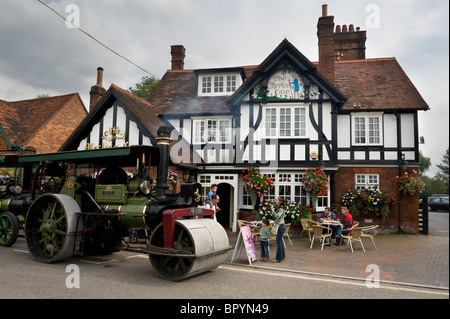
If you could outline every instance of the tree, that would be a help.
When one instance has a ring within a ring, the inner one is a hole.
[[[428,170],[431,165],[431,158],[424,156],[420,150],[419,153],[419,170],[420,176],[423,176],[426,171],[428,171]]]
[[[151,77],[146,76],[142,77],[141,82],[136,84],[134,88],[130,87],[129,90],[130,92],[143,99],[147,100],[150,96],[156,86],[159,82],[155,77]]]
[[[440,170],[441,171],[437,173],[436,177],[442,181],[447,185],[446,189],[448,194],[449,186],[449,149],[447,149],[442,161],[443,162],[442,164],[438,164],[437,166]]]

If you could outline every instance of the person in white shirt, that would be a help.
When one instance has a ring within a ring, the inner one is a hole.
[[[216,215],[217,205],[220,199],[218,195],[217,194],[213,194],[212,197],[212,205],[208,202],[205,206],[206,209],[212,209],[214,212],[214,220],[217,221]]]

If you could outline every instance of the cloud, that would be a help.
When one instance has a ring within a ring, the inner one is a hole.
[[[67,6],[74,4],[80,8],[80,25],[82,29],[118,53],[160,78],[171,65],[170,45],[183,44],[186,49],[185,67],[189,69],[251,65],[260,64],[285,37],[313,62],[318,60],[317,21],[322,13],[321,3],[313,1],[279,0],[236,0],[222,1],[200,0],[62,0],[54,1],[46,0],[45,2],[64,17],[68,17]],[[104,88],[113,83],[125,89],[135,85],[146,73],[100,45],[79,30],[67,28],[64,20],[37,1],[3,1],[0,16],[0,99],[11,101],[32,98],[40,94],[56,95],[79,92],[85,104],[89,106],[89,90],[96,80],[96,68],[101,65],[104,69]],[[367,31],[366,54],[368,58],[395,57],[432,109],[427,112],[419,112],[420,135],[425,137],[426,144],[419,146],[424,155],[432,158],[433,165],[439,164],[448,146],[448,113],[449,105],[448,90],[449,4],[447,0],[422,1],[418,0],[386,1],[358,0],[327,0],[329,15],[333,15],[337,25],[352,24]],[[367,10],[372,3],[379,9],[379,26],[368,25],[367,20],[371,12]]]

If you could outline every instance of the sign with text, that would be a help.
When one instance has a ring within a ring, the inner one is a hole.
[[[250,226],[246,225],[248,226],[242,226],[239,233],[234,251],[231,262],[240,256],[242,251],[242,248],[245,247],[246,252],[248,260],[251,266],[252,261],[254,261],[258,259],[256,252],[254,243],[250,228]]]

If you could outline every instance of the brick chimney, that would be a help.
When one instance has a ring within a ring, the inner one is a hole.
[[[321,74],[332,84],[334,84],[334,42],[334,16],[328,16],[328,7],[325,3],[322,7],[322,15],[319,19],[317,27],[318,31],[317,31],[319,51],[319,62],[318,69]]]
[[[341,26],[337,25],[336,28],[336,32],[334,36],[335,56],[340,60],[346,60],[365,59],[365,52],[366,48],[365,45],[367,37],[366,36],[366,31],[360,31],[360,27],[355,28],[353,24],[350,24],[347,30],[347,25],[343,25],[341,30]]]
[[[171,47],[171,51],[172,61],[171,59],[172,65],[172,70],[183,70],[184,68],[185,49],[183,45],[174,45],[172,46]]]
[[[99,67],[97,69],[97,81],[96,85],[92,86],[89,95],[90,93],[90,105],[89,112],[91,112],[94,110],[106,93],[106,89],[102,87],[103,73],[103,68]]]

